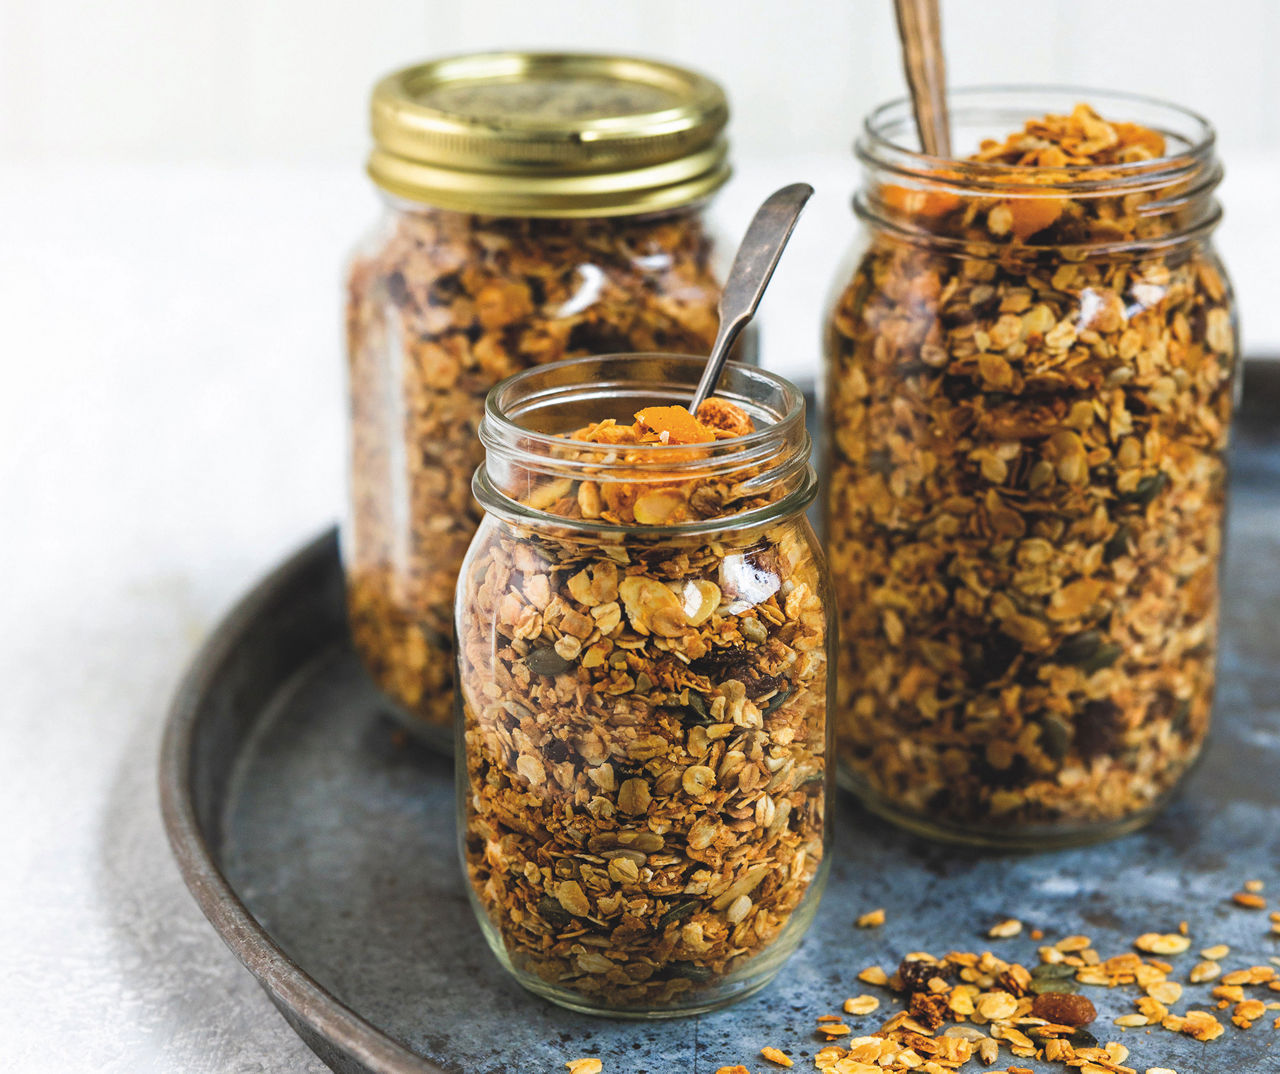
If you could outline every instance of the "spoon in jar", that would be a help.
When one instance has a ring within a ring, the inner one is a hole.
[[[922,148],[927,154],[937,157],[951,157],[949,117],[947,112],[945,60],[941,42],[941,30],[938,0],[895,0],[898,28],[902,43],[903,60]]]
[[[719,327],[705,368],[688,409],[695,417],[699,407],[713,392],[733,344],[754,315],[802,209],[814,191],[807,183],[795,183],[778,190],[765,200],[756,212],[737,251],[718,305]]]

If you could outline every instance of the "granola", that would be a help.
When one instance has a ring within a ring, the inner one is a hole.
[[[1171,1005],[1183,996],[1169,963],[1128,952],[1103,960],[1088,937],[1069,937],[1039,950],[1040,963],[1030,967],[986,953],[953,951],[940,958],[921,952],[908,953],[891,976],[879,967],[869,967],[857,976],[898,993],[906,1005],[870,1033],[845,1027],[813,1057],[818,1070],[840,1074],[883,1074],[894,1071],[921,1071],[931,1074],[973,1069],[971,1061],[990,1068],[1004,1048],[1016,1059],[1048,1061],[1090,1074],[1136,1074],[1136,1069],[1124,1065],[1130,1050],[1117,1040],[1098,1042],[1097,1009],[1080,991],[1081,985],[1114,989],[1137,985],[1147,993],[1136,1000],[1137,1011],[1112,1020],[1122,1030],[1157,1027],[1208,1043],[1228,1032],[1222,1021],[1208,1010],[1192,1009],[1177,1015],[1153,995],[1165,995]],[[1239,1030],[1248,1030],[1278,1006],[1244,994],[1244,988],[1266,985],[1276,976],[1270,967],[1256,966],[1230,974],[1236,985],[1213,989],[1212,997]],[[844,1002],[846,1013],[867,1014],[876,1010],[879,1002],[868,996]],[[839,1016],[822,1015],[816,1027],[818,1037],[826,1042]],[[1147,1067],[1147,1074],[1168,1068]]]
[[[695,422],[677,408],[651,407],[631,427],[600,421],[565,438],[565,455],[600,462],[581,481],[531,482],[521,500],[546,515],[548,525],[488,519],[464,567],[459,603],[459,688],[464,734],[464,854],[473,892],[494,947],[526,985],[560,1001],[593,1009],[670,1010],[713,1004],[769,978],[803,933],[825,874],[827,637],[824,570],[801,512],[750,526],[735,526],[734,515],[778,500],[785,490],[760,479],[769,462],[724,480],[685,450],[751,431],[746,412],[721,400],[709,400]],[[720,519],[725,525],[688,534],[645,533],[649,526]],[[608,523],[613,529],[574,530],[582,522]]]
[[[716,332],[719,289],[711,268],[711,243],[697,209],[645,217],[554,219],[479,216],[418,206],[392,212],[388,232],[352,263],[348,284],[347,325],[351,431],[351,515],[344,543],[352,640],[379,686],[405,709],[430,725],[448,727],[452,713],[452,616],[457,573],[481,517],[470,491],[471,476],[484,456],[476,437],[486,393],[498,380],[523,368],[586,354],[641,351],[707,352]]]
[[[1205,237],[1214,222],[1209,166],[1168,167],[1163,136],[1134,124],[1107,122],[1083,104],[1068,115],[1048,115],[970,158],[983,179],[966,189],[967,165],[957,161],[930,190],[872,184],[872,242],[836,303],[828,329],[829,482],[826,529],[839,613],[837,753],[847,777],[872,806],[936,834],[1001,840],[1032,832],[1077,837],[1138,822],[1159,806],[1200,752],[1210,720],[1227,439],[1237,344],[1229,286]],[[993,187],[992,167],[1001,167],[1010,193]]]

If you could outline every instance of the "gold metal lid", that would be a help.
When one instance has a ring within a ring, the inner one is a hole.
[[[729,109],[722,89],[712,80],[683,68],[643,59],[589,54],[499,52],[450,57],[397,71],[376,84],[371,101],[374,144],[367,171],[376,184],[394,195],[448,209],[496,215],[568,217],[623,215],[666,209],[693,202],[717,189],[730,176],[724,132]]]

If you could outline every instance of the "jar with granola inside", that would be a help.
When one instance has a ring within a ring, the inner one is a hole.
[[[955,93],[951,101],[956,143],[978,147],[965,160],[934,159],[909,149],[911,112],[903,102],[873,112],[856,147],[866,175],[854,204],[868,237],[838,292],[827,326],[827,537],[840,614],[836,743],[843,777],[873,810],[937,838],[1029,848],[1096,839],[1136,828],[1160,810],[1199,754],[1208,731],[1214,679],[1227,446],[1237,360],[1237,329],[1230,286],[1210,240],[1221,213],[1213,193],[1221,175],[1211,128],[1198,115],[1155,101],[1121,94],[1009,88]]]
[[[477,435],[486,391],[513,372],[575,356],[637,350],[705,353],[716,336],[719,289],[705,207],[728,176],[725,95],[715,83],[686,69],[610,56],[496,53],[455,57],[398,71],[375,87],[372,104],[373,150],[367,170],[386,202],[382,219],[350,263],[346,317],[350,407],[350,509],[342,540],[353,642],[374,678],[415,727],[451,746],[453,602],[457,571],[481,516],[469,486],[482,454]]]
[[[522,373],[491,392],[481,432],[487,454],[474,488],[487,513],[464,563],[458,587],[458,772],[461,852],[476,913],[496,956],[529,990],[570,1008],[637,1018],[694,1013],[735,1001],[765,985],[796,946],[814,914],[828,867],[829,778],[827,708],[833,621],[825,562],[804,512],[817,490],[801,393],[774,375],[732,362],[695,420],[686,410],[706,359],[663,355],[625,355],[572,361]]]

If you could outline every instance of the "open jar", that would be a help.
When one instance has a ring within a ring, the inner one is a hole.
[[[495,53],[455,57],[398,71],[375,87],[372,104],[374,148],[367,170],[385,199],[384,216],[350,262],[346,319],[350,406],[350,509],[342,540],[353,642],[374,678],[416,728],[452,744],[452,614],[457,572],[480,517],[469,483],[483,456],[477,436],[485,394],[498,380],[522,369],[580,355],[642,350],[706,353],[715,337],[720,290],[705,209],[728,175],[725,95],[715,83],[691,72],[655,62],[591,55]]]
[[[854,206],[867,235],[838,291],[827,327],[827,538],[840,613],[838,750],[843,776],[871,808],[913,829],[948,839],[1032,848],[1109,836],[1141,825],[1163,805],[1199,754],[1209,725],[1216,649],[1218,584],[1237,336],[1231,289],[1209,239],[1221,213],[1213,194],[1220,177],[1211,127],[1195,114],[1148,99],[1108,93],[1011,88],[954,93],[951,111],[957,144],[982,144],[973,159],[940,161],[911,150],[911,109],[902,101],[873,112],[856,147],[866,173]]]
[[[644,408],[688,404],[706,359],[663,355],[626,355],[583,359],[520,373],[491,392],[481,432],[487,459],[475,476],[475,493],[487,512],[464,562],[458,588],[457,752],[461,852],[475,910],[494,953],[526,988],[572,1009],[640,1018],[699,1012],[740,999],[766,984],[796,947],[814,912],[827,873],[831,784],[827,762],[832,609],[824,559],[804,512],[817,490],[800,392],[772,374],[730,362],[716,395],[698,413],[718,429],[712,442],[634,442],[629,419]]]

